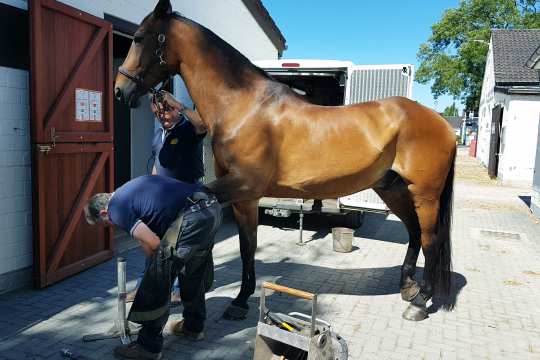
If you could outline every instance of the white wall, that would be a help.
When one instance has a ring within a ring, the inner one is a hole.
[[[492,46],[490,41],[490,46],[488,51],[481,94],[479,109],[478,131],[477,138],[477,152],[476,156],[484,166],[488,166],[489,157],[490,137],[492,113],[492,109],[495,107],[497,99],[494,90],[495,83]]]
[[[28,71],[0,67],[0,209],[0,271],[0,275],[32,266],[32,229],[31,172],[29,121]],[[0,292],[3,284],[0,280]]]
[[[498,175],[503,183],[519,185],[532,186],[537,143],[538,139],[538,131],[540,112],[540,96],[522,95],[504,95],[504,101],[505,107],[503,115],[501,145],[501,154],[499,160],[499,166]]]
[[[228,42],[251,60],[274,59],[278,58],[278,52],[266,34],[253,17],[241,0],[172,0],[173,10],[181,12],[185,16],[206,26]],[[146,15],[151,12],[157,3],[155,0],[61,0],[61,2],[102,18],[105,13],[121,18],[132,23],[139,24]],[[28,5],[27,0],[0,0],[0,3],[4,3],[21,8],[26,9]]]

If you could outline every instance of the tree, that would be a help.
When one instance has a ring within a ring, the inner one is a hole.
[[[491,33],[491,29],[540,28],[540,0],[461,0],[459,7],[445,11],[440,21],[432,25],[432,34],[426,43],[421,44],[419,51],[417,55],[420,65],[416,73],[416,81],[422,84],[432,83],[431,91],[435,98],[446,94],[460,100],[467,112],[472,111],[477,112],[478,108],[485,65]]]
[[[443,114],[445,116],[458,116],[459,114],[459,112],[455,102],[453,104],[449,106],[444,109]]]

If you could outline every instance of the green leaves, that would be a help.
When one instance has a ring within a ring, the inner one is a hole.
[[[540,28],[540,1],[536,0],[462,0],[458,8],[446,10],[443,14],[441,20],[432,26],[432,34],[426,42],[420,45],[417,55],[420,65],[416,73],[416,81],[422,84],[432,83],[431,91],[435,98],[445,94],[460,100],[465,106],[465,111],[477,111],[491,32],[495,28]]]

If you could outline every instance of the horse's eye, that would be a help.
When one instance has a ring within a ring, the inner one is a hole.
[[[141,35],[135,35],[133,41],[136,43],[141,43],[144,37]]]

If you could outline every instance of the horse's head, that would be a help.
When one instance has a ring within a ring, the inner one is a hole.
[[[157,84],[166,79],[171,75],[171,65],[167,48],[170,21],[172,13],[172,8],[169,0],[160,0],[153,11],[144,19],[136,32],[128,54],[118,72],[115,82],[115,96],[118,100],[126,103],[131,107],[137,107],[141,96],[154,88]]]

